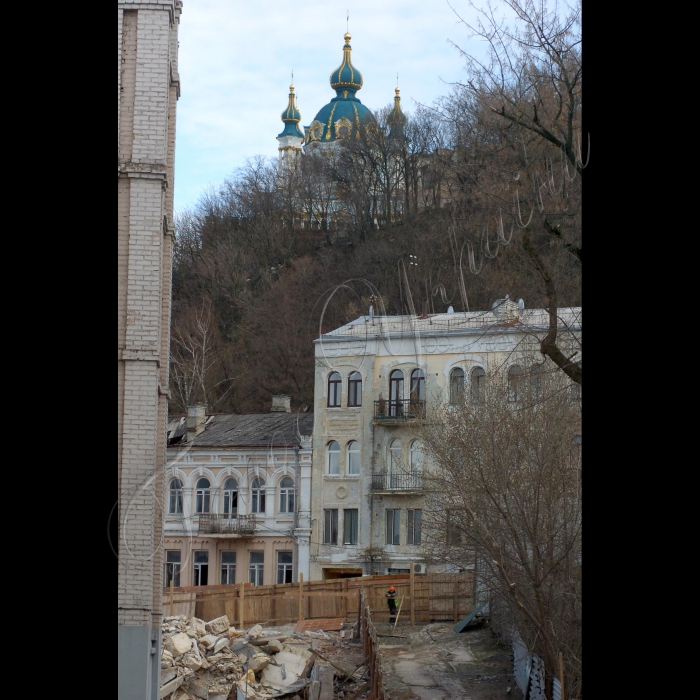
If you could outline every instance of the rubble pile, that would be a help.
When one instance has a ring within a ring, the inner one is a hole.
[[[236,630],[225,616],[206,622],[195,617],[188,620],[185,616],[163,617],[160,700],[266,700],[271,697],[292,700],[333,698],[334,673],[331,666],[317,658],[320,639],[329,645],[335,644],[328,635],[322,632],[285,633],[275,630],[266,630],[259,624],[246,631]]]

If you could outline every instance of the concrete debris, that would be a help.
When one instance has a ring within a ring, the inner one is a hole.
[[[207,622],[195,617],[172,616],[163,618],[160,696],[162,700],[226,700],[234,697],[238,700],[268,700],[279,697],[288,700],[298,697],[307,697],[310,683],[309,676],[315,663],[320,664],[309,650],[311,639],[316,643],[321,639],[332,640],[326,633],[293,634],[289,631],[265,629],[259,624],[254,625],[247,633],[235,630],[225,615]],[[325,700],[329,669],[331,693],[333,685],[333,670],[329,667],[314,672],[312,693]]]
[[[210,634],[218,635],[227,634],[231,626],[227,615],[222,616],[214,619],[209,622],[205,623],[205,630]]]
[[[248,632],[248,636],[252,639],[256,639],[258,637],[262,634],[263,630],[262,626],[259,624],[257,624],[251,628]]]

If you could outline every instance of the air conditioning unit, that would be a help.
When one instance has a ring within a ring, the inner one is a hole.
[[[415,564],[414,567],[414,573],[426,573],[427,569],[426,565],[424,564]]]

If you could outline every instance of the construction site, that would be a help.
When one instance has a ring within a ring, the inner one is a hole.
[[[161,675],[160,698],[170,700],[260,700],[271,698],[306,700],[452,699],[493,700],[506,697],[520,700],[523,696],[514,677],[513,653],[508,640],[499,639],[490,629],[486,605],[475,602],[473,574],[469,572],[453,574],[367,576],[351,579],[259,586],[241,584],[169,589],[164,596],[163,605]],[[390,585],[396,591],[396,613],[392,619],[385,595]]]

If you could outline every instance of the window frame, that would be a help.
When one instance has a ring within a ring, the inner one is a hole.
[[[361,474],[361,450],[359,441],[353,440],[348,442],[346,451],[347,461],[347,467],[346,471],[347,475],[357,476]],[[356,461],[356,471],[353,471],[352,464],[353,466],[353,461]]]
[[[193,586],[199,586],[208,585],[208,576],[209,554],[209,550],[193,550]],[[197,556],[200,555],[200,560],[197,562]],[[203,567],[207,567],[204,570]]]
[[[395,369],[390,373],[389,382],[389,417],[395,417],[403,415],[403,398],[404,376],[403,370]]]
[[[248,582],[254,585],[264,585],[264,550],[248,550],[248,556],[249,561],[248,570]],[[252,554],[260,554],[262,561],[258,562],[252,562]]]
[[[220,577],[221,584],[236,584],[236,569],[237,561],[236,550],[221,550]],[[233,554],[233,562],[224,562],[224,555],[229,555]],[[225,571],[227,575],[223,575]]]
[[[290,476],[284,476],[280,481],[279,490],[279,513],[290,514],[294,513],[295,505],[295,490],[296,492],[294,481]],[[291,481],[291,486],[284,484],[285,480]]]
[[[224,483],[224,487],[222,491],[222,514],[225,519],[234,519],[238,514],[238,490],[239,492],[238,481],[233,477],[227,477]],[[229,488],[230,481],[236,484],[236,489]],[[234,501],[236,505],[232,505],[231,501]]]
[[[339,372],[335,371],[328,376],[328,387],[327,408],[339,408],[342,404],[342,378]]]
[[[195,496],[195,514],[207,514],[211,513],[211,481],[206,477],[202,476],[196,481]],[[206,481],[208,485],[207,487],[200,486],[202,481]]]
[[[471,399],[473,403],[483,403],[485,397],[484,396],[486,381],[486,374],[483,367],[477,366],[470,371],[470,385]]]
[[[357,545],[359,541],[359,508],[353,508],[351,509],[344,509],[343,544],[350,546]]]
[[[411,401],[425,401],[425,384],[426,378],[424,370],[421,368],[416,368],[412,370],[410,377],[410,388],[409,397]]]
[[[359,372],[355,371],[348,376],[348,407],[361,407],[362,403],[362,376]]]
[[[294,563],[292,550],[277,550],[276,556],[277,562],[277,573],[276,582],[277,584],[292,583],[293,573],[293,565]],[[280,554],[289,555],[289,562],[280,562]],[[287,577],[287,573],[290,575]],[[286,578],[289,578],[288,582]]]
[[[412,508],[414,509],[407,509],[407,537],[406,544],[417,546],[421,544],[422,518],[422,509]]]
[[[385,537],[385,541],[386,545],[400,545],[400,519],[401,509],[395,508],[386,508],[385,523],[386,528]]]
[[[168,514],[183,514],[184,507],[183,498],[183,491],[182,480],[176,477],[176,478],[171,479],[169,486],[169,507]],[[179,486],[174,488],[173,485],[177,482]],[[172,508],[174,504],[175,509]]]
[[[323,544],[328,545],[337,546],[338,542],[338,508],[334,509],[324,509],[324,521]]]
[[[409,463],[410,473],[414,475],[419,475],[423,473],[424,462],[425,458],[424,450],[419,438],[415,438],[409,445]],[[420,455],[420,459],[418,463],[413,455]]]
[[[508,386],[508,397],[510,402],[517,402],[523,400],[523,373],[522,368],[518,365],[511,365],[508,370],[507,378]]]
[[[164,587],[168,588],[172,579],[174,587],[180,587],[180,580],[182,560],[182,550],[165,550],[165,564]],[[177,561],[174,560],[175,556],[172,557],[173,561],[169,561],[171,553],[173,555],[177,555]]]
[[[265,480],[261,477],[256,476],[251,483],[251,514],[265,514],[266,510],[266,489]]]
[[[340,447],[338,441],[332,440],[326,445],[326,474],[336,476],[340,474]],[[331,471],[331,456],[333,455],[337,461],[335,467],[336,471]],[[334,445],[337,449],[333,448]]]
[[[451,369],[450,374],[450,405],[457,405],[462,401],[464,396],[465,374],[464,369],[458,366]],[[456,381],[461,378],[461,382]]]

